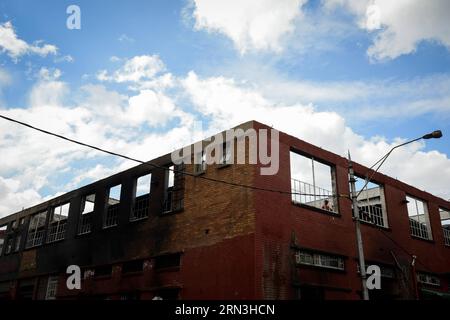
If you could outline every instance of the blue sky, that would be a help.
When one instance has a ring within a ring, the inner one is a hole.
[[[450,145],[447,138],[450,106],[450,30],[445,13],[450,9],[446,0],[424,2],[411,0],[409,4],[394,4],[390,1],[314,0],[186,1],[30,1],[16,0],[0,2],[0,109],[1,113],[78,138],[147,160],[193,141],[192,122],[202,120],[206,134],[231,127],[246,120],[255,119],[341,154],[350,148],[358,161],[369,165],[400,139],[414,138],[435,129],[444,130],[444,139],[414,145],[398,153],[383,171],[444,197],[450,197],[446,183],[450,178]],[[26,206],[131,166],[131,164],[51,140],[47,137],[29,133],[3,122],[0,126],[2,140],[0,150],[9,160],[0,170],[0,216],[17,209],[18,202]],[[66,8],[73,3],[81,8],[81,30],[68,30]],[[367,9],[374,5],[378,15],[369,17]],[[376,28],[368,26],[369,19],[375,19]],[[445,171],[436,175],[437,167]],[[417,166],[424,168],[418,174]]]

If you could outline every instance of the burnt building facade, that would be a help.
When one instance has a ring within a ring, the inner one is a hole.
[[[261,175],[262,163],[251,164],[246,151],[246,163],[235,164],[237,143],[223,142],[223,161],[219,163],[173,164],[170,154],[85,186],[40,204],[0,219],[0,299],[153,299],[157,297],[165,299],[361,299],[361,281],[357,257],[355,229],[349,197],[348,161],[344,158],[286,134],[279,132],[279,170],[273,175]],[[381,272],[381,289],[369,291],[371,299],[387,299],[442,298],[448,296],[450,285],[450,202],[377,172],[358,198],[366,265],[379,265]],[[66,286],[67,268],[72,265],[79,266],[81,273],[81,288],[71,290]],[[237,127],[245,131],[271,130],[266,125],[251,121]],[[354,163],[355,172],[362,182],[369,172],[365,166]],[[243,140],[247,151],[252,141],[244,136]]]

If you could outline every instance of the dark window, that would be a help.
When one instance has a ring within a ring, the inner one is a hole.
[[[17,252],[20,250],[21,239],[21,235],[18,235],[15,240],[15,246],[14,251]]]
[[[169,254],[160,256],[155,258],[155,269],[162,269],[166,268],[179,267],[180,265],[180,260],[181,256],[179,252],[175,254]]]
[[[95,201],[95,193],[87,195],[82,198],[81,214],[79,223],[79,227],[78,234],[85,234],[91,232],[91,228],[92,216],[94,211]]]
[[[96,277],[107,276],[111,276],[112,272],[112,266],[99,266],[101,267],[96,267],[94,272],[94,276]]]
[[[106,213],[104,223],[104,227],[112,227],[117,225],[118,221],[118,214],[120,201],[121,191],[121,184],[113,186],[109,189],[108,194]]]
[[[183,171],[186,169],[183,163],[175,166],[173,165],[169,166],[166,171],[164,203],[163,209],[163,213],[167,213],[183,209],[184,203],[184,176]]]
[[[139,272],[143,271],[143,260],[136,260],[132,261],[128,261],[122,264],[122,273],[126,273]]]
[[[299,299],[309,301],[317,301],[324,300],[324,289],[320,287],[308,286],[301,286],[299,290]]]
[[[155,296],[162,298],[164,300],[177,300],[179,296],[179,293],[180,289],[178,288],[167,288],[165,289],[161,289],[156,292]]]
[[[5,254],[8,254],[12,252],[13,244],[13,240],[15,240],[11,237],[10,237],[7,242],[7,244]]]
[[[131,214],[130,220],[137,220],[142,219],[148,217],[149,211],[149,199],[151,184],[151,174],[148,174],[137,178],[136,183],[135,197],[134,199],[133,208]]]

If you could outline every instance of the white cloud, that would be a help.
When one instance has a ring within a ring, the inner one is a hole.
[[[58,50],[56,46],[48,44],[42,44],[41,46],[41,41],[38,41],[33,44],[29,44],[23,40],[18,38],[13,27],[12,23],[9,21],[0,25],[0,47],[2,51],[7,53],[12,59],[16,60],[22,56],[28,54],[36,54],[44,57],[50,54],[56,55]]]
[[[249,120],[254,119],[342,155],[349,149],[356,160],[366,164],[371,164],[399,140],[389,141],[381,137],[367,138],[357,134],[349,127],[345,119],[336,112],[319,111],[311,104],[285,100],[282,93],[276,97],[268,95],[269,90],[260,84],[238,81],[228,77],[202,77],[194,72],[172,80],[175,89],[167,93],[162,89],[137,89],[130,94],[122,94],[100,85],[89,84],[78,90],[71,90],[65,82],[61,81],[57,70],[42,68],[39,73],[40,77],[31,90],[28,109],[6,109],[1,112],[6,115],[72,138],[144,160],[149,160],[188,144],[199,137],[192,124],[200,118],[209,119],[205,132],[212,134]],[[114,158],[105,158],[104,154],[29,130],[10,123],[3,123],[0,127],[0,151],[2,158],[0,173],[1,216],[39,202],[44,187],[57,194],[128,168],[136,163]],[[384,166],[382,171],[440,196],[449,197],[450,161],[445,154],[435,151],[424,151],[424,144],[417,143],[396,151]],[[310,98],[326,100],[333,98],[346,100],[361,95],[354,89],[342,95],[338,92],[343,86],[333,84],[322,99],[322,92],[310,92]],[[419,80],[411,87],[409,81],[392,90],[404,95],[429,90],[436,80],[423,82]],[[162,71],[141,71],[145,76],[129,76],[130,79],[154,80]],[[184,99],[189,99],[194,110],[182,109],[177,103],[179,96],[188,104]],[[111,75],[135,74],[125,72],[127,62],[136,60],[129,59]],[[436,91],[445,92],[448,85],[438,80],[439,85],[434,85]],[[303,91],[312,91],[317,84],[308,84]],[[359,87],[370,92],[375,89],[363,84]],[[290,83],[294,88],[289,90],[295,91],[295,83]]]
[[[447,0],[431,0],[427,1],[417,0],[343,0],[325,0],[325,4],[327,8],[333,8],[337,6],[343,6],[357,16],[359,27],[368,31],[373,31],[377,28],[371,28],[367,21],[371,16],[367,10],[369,5],[378,8],[381,30],[377,31],[374,42],[367,51],[368,55],[375,60],[394,59],[404,54],[408,54],[414,52],[421,41],[433,41],[441,44],[450,49],[450,30],[448,22],[448,14],[450,11],[450,2]]]
[[[71,63],[75,61],[73,57],[70,55],[63,55],[65,56],[61,56],[55,59],[54,60],[55,63],[59,63],[64,62]]]
[[[98,85],[90,85],[82,87],[81,92],[71,92],[67,84],[53,77],[54,72],[43,68],[40,72],[41,76],[30,91],[29,108],[16,108],[4,109],[1,113],[9,117],[14,118],[65,136],[142,159],[150,159],[172,151],[181,144],[189,143],[189,124],[193,118],[175,106],[170,97],[165,96],[160,92],[144,91],[132,96],[122,95]],[[136,164],[114,158],[108,160],[109,166],[102,165],[89,169],[91,158],[96,161],[105,160],[105,154],[55,138],[3,120],[0,129],[0,152],[2,156],[2,164],[0,168],[0,192],[2,199],[0,207],[0,217],[37,203],[104,176],[118,172]],[[179,127],[143,135],[143,127],[145,123],[156,126],[175,119],[179,119]],[[43,197],[40,193],[44,187],[55,192],[50,195]],[[73,105],[67,105],[67,98],[75,94],[77,98]],[[67,181],[67,177],[73,177],[72,181]]]
[[[183,84],[197,110],[211,118],[211,127],[214,131],[226,129],[239,123],[253,119],[300,138],[306,141],[344,156],[348,150],[352,150],[352,155],[355,160],[370,166],[391,148],[402,140],[397,139],[391,142],[381,137],[375,137],[368,139],[355,133],[346,123],[345,119],[335,112],[320,112],[310,105],[274,103],[266,98],[259,92],[253,88],[224,77],[199,78],[194,72],[190,72]],[[450,160],[447,155],[436,151],[423,152],[424,144],[416,143],[397,150],[384,165],[381,171],[406,182],[442,197],[449,198],[450,194],[447,186],[450,179]]]
[[[7,85],[11,83],[11,77],[9,73],[5,70],[1,68],[0,69],[0,88]]]
[[[194,9],[192,14],[195,20],[195,28],[198,30],[205,30],[209,32],[218,32],[223,34],[230,38],[234,43],[236,47],[242,54],[250,50],[269,50],[277,52],[282,50],[281,40],[284,35],[288,34],[294,30],[294,20],[301,16],[301,7],[307,0],[249,0],[245,1],[233,0],[224,1],[218,0],[194,0]]]
[[[133,42],[136,40],[132,38],[125,34],[121,34],[118,39],[118,41],[123,42]]]
[[[122,59],[116,56],[111,56],[110,59],[111,62],[120,62],[121,60]]]
[[[97,79],[101,81],[111,81],[120,83],[127,82],[137,82],[154,78],[156,75],[165,70],[164,64],[157,55],[144,55],[140,56],[136,56],[128,60],[126,60],[122,67],[114,72],[113,74],[110,74],[105,70],[100,71],[97,75]]]
[[[176,116],[175,110],[175,106],[170,98],[161,93],[150,90],[143,90],[137,96],[132,96],[129,100],[129,108],[127,109],[126,116],[132,121],[136,123],[140,123],[144,120],[151,126],[159,126],[164,125],[168,121]]]

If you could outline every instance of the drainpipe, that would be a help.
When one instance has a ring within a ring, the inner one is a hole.
[[[416,271],[415,264],[417,257],[418,256],[413,255],[412,258],[411,266],[412,280],[414,291],[415,296],[415,300],[419,300],[419,296],[418,283]]]

